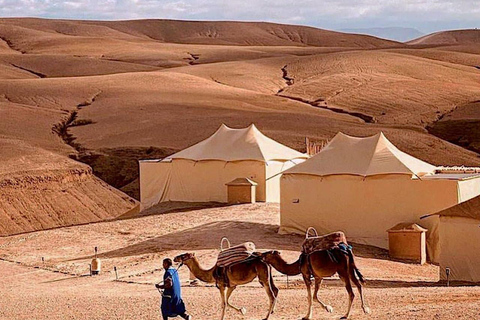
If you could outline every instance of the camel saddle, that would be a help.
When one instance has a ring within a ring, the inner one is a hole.
[[[348,245],[345,234],[341,231],[339,231],[324,235],[320,236],[318,234],[314,228],[310,227],[307,231],[305,240],[302,245],[302,253],[310,254],[316,251],[328,250],[332,249],[337,248],[342,244]],[[310,234],[311,231],[314,231],[314,235],[312,237]]]
[[[255,250],[255,244],[252,242],[246,242],[242,244],[231,247],[227,238],[223,238],[221,244],[221,250],[218,256],[216,265],[219,267],[228,267],[235,264],[240,263],[251,258]],[[226,248],[223,247],[224,242],[228,242],[228,247]]]

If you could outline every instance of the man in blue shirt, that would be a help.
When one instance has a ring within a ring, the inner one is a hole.
[[[186,309],[183,301],[181,297],[181,290],[180,281],[177,270],[172,267],[173,263],[171,259],[168,258],[163,260],[163,268],[165,269],[164,280],[163,285],[156,284],[156,288],[164,290],[162,295],[161,306],[161,311],[163,320],[168,320],[169,317],[175,317],[179,316],[184,319],[189,320],[191,319],[191,316],[186,313]]]

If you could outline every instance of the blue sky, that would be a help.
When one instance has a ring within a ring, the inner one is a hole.
[[[128,19],[155,18],[197,20],[220,20],[265,21],[282,23],[307,25],[329,29],[384,27],[412,27],[427,33],[439,30],[471,28],[480,27],[480,0],[423,0],[300,0],[296,1],[286,0],[228,0],[224,1],[204,0],[73,0],[66,1],[49,0],[0,0],[0,17],[20,17],[29,16],[51,18],[113,20]]]

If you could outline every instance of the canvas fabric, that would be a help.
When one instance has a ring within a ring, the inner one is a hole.
[[[431,219],[419,220],[423,215],[431,214],[452,206],[458,203],[457,181],[449,180],[431,181],[412,179],[407,175],[387,175],[366,177],[347,175],[335,175],[323,177],[300,174],[283,174],[281,180],[280,223],[280,233],[295,233],[304,234],[308,227],[314,227],[320,233],[325,234],[339,230],[343,231],[348,237],[350,241],[388,249],[388,235],[387,230],[400,222],[407,222],[418,223],[428,229],[427,238],[427,249],[430,261],[438,262],[438,219]]]
[[[480,251],[480,220],[466,217],[448,216],[440,216],[440,220],[439,235],[440,235],[439,244],[441,249],[439,261],[440,265],[440,280],[446,280],[446,267],[450,268],[450,274],[449,279],[452,281],[457,281],[480,282],[480,255],[478,254]]]
[[[227,188],[226,183],[240,177],[248,178],[254,181],[258,184],[256,188],[256,197],[258,201],[267,201],[266,186],[266,174],[265,163],[251,160],[232,162],[216,161],[218,160],[197,162],[183,159],[174,159],[170,162],[160,162],[156,163],[148,162],[144,162],[140,163],[140,193],[142,206],[144,209],[161,202],[170,201],[199,202],[227,202]]]
[[[335,175],[356,175],[365,177],[374,175],[389,174],[423,175],[434,172],[435,166],[415,158],[399,150],[381,133],[365,138],[352,137],[339,132],[329,143],[329,144],[318,153],[307,161],[286,171],[285,173],[292,174],[306,174],[322,176]]]
[[[213,135],[206,139],[167,158],[168,159],[187,159],[196,161],[209,160],[235,161],[244,160],[253,160],[262,161],[277,160],[304,159],[308,158],[308,156],[277,142],[261,133],[253,124],[246,128],[240,129],[232,129],[223,124]]]

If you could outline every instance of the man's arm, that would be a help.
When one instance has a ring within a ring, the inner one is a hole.
[[[171,277],[169,277],[164,280],[164,284],[163,285],[157,284],[156,285],[157,288],[160,289],[168,289],[172,287],[173,286],[173,282]]]
[[[172,288],[173,284],[173,281],[171,277],[167,277],[169,278],[165,279],[164,283],[164,287],[165,289],[169,289]]]

